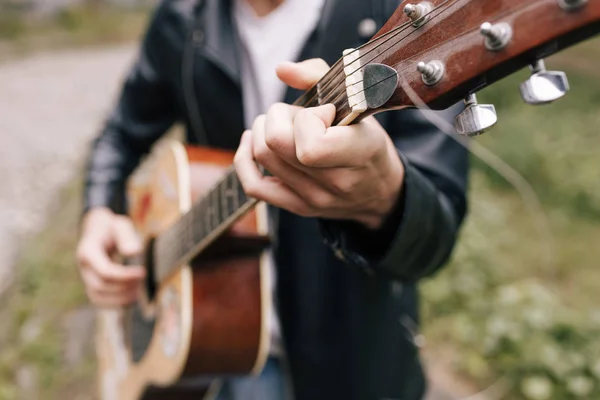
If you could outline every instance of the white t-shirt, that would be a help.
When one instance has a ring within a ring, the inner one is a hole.
[[[242,84],[245,120],[246,127],[251,128],[252,124],[257,116],[266,112],[272,104],[282,101],[287,87],[276,76],[275,69],[278,64],[285,61],[296,61],[307,40],[318,24],[325,0],[286,0],[271,13],[259,18],[246,0],[233,0],[233,17],[242,46],[241,59]]]
[[[233,21],[236,27],[240,42],[241,75],[245,124],[247,129],[251,128],[257,116],[266,112],[272,104],[282,101],[286,90],[286,85],[278,79],[274,68],[283,61],[296,61],[306,42],[318,23],[325,0],[286,0],[268,15],[261,17],[257,16],[252,7],[244,0],[233,0]],[[279,320],[275,306],[269,317],[271,339],[271,354],[281,353],[281,340]],[[271,272],[271,291],[275,293],[276,272],[273,260],[270,256]]]

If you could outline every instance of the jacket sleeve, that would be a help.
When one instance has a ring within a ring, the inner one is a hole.
[[[388,132],[394,141],[405,169],[405,177],[398,202],[379,231],[368,231],[357,223],[344,221],[321,220],[321,227],[326,243],[332,247],[337,257],[347,262],[394,279],[413,281],[432,274],[444,264],[450,256],[467,209],[466,198],[468,167],[468,151],[429,122],[418,110],[404,110],[389,113],[384,117],[389,118]],[[447,120],[451,120],[462,108],[458,105],[439,113]]]
[[[164,77],[157,50],[161,45],[160,19],[161,7],[154,15],[144,39],[139,53],[124,83],[116,106],[110,114],[101,133],[93,142],[85,176],[84,199],[84,213],[91,208],[103,206],[112,208],[115,212],[124,212],[124,192],[126,179],[139,163],[142,156],[148,153],[153,143],[171,127],[175,120],[174,96],[170,84]]]

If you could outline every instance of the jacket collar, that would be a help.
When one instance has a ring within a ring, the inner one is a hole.
[[[203,49],[204,55],[212,62],[228,75],[230,79],[239,84],[240,82],[240,62],[236,46],[231,45],[237,42],[237,36],[235,32],[231,14],[231,0],[204,0],[204,10],[202,10],[204,44]]]
[[[231,43],[237,43],[238,39],[232,19],[231,10],[232,0],[204,0],[204,10],[202,10],[204,42],[203,51],[206,57],[223,71],[236,83],[240,84],[240,62],[237,50],[238,46],[232,46]],[[325,0],[323,15],[319,23],[315,32],[317,37],[322,37],[329,26],[336,9],[342,5],[343,0]],[[303,54],[307,53],[306,48]]]

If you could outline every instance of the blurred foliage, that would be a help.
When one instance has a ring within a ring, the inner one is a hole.
[[[483,91],[479,100],[497,105],[499,124],[489,135],[476,139],[524,175],[540,196],[555,242],[548,243],[546,234],[542,234],[535,215],[542,210],[531,209],[497,173],[475,159],[470,192],[470,211],[451,265],[423,285],[425,332],[428,337],[434,361],[450,348],[450,366],[482,388],[503,376],[512,384],[508,399],[557,400],[600,398],[600,315],[597,274],[600,234],[598,223],[600,215],[600,159],[596,156],[600,149],[600,71],[579,68],[573,61],[596,55],[589,48],[599,48],[596,39],[549,61],[548,65],[565,67],[569,74],[572,88],[568,96],[551,105],[537,107],[525,106],[518,94],[518,84],[528,76],[525,70]],[[555,254],[554,263],[548,263],[548,252]]]
[[[2,12],[0,15],[0,39],[13,39],[18,37],[23,34],[26,29],[26,25],[24,21],[20,16],[20,15],[14,12]]]
[[[148,21],[149,8],[140,6],[117,8],[108,4],[99,2],[85,2],[80,4],[64,8],[52,14],[39,16],[13,11],[0,11],[0,61],[13,58],[37,50],[43,50],[125,42],[138,40]]]
[[[86,349],[86,355],[74,366],[65,359],[65,349],[68,344],[66,323],[68,315],[87,303],[82,286],[73,261],[78,228],[80,204],[79,185],[74,185],[66,189],[53,209],[48,227],[24,248],[16,273],[15,284],[5,293],[0,301],[0,319],[3,323],[0,335],[0,400],[27,399],[81,399],[94,398],[89,389],[93,386],[93,348]],[[73,390],[73,386],[78,386],[77,396],[64,396]]]
[[[598,110],[600,103],[600,94],[598,82],[598,75],[582,74],[575,68],[571,68],[570,79],[572,90],[568,96],[552,104],[539,107],[526,106],[517,96],[518,83],[528,78],[526,70],[497,85],[486,89],[480,97],[496,105],[499,113],[500,123],[491,135],[481,136],[480,142],[488,147],[522,173],[533,185],[537,193],[543,198],[545,203],[566,209],[578,216],[600,218],[600,212],[600,168],[598,168],[597,153],[600,148],[600,114]],[[508,185],[496,173],[485,167],[480,163],[476,163],[477,167],[485,172],[491,181],[502,186]],[[600,44],[597,40],[590,43]]]

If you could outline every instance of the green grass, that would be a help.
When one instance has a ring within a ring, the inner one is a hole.
[[[50,217],[48,228],[35,237],[24,249],[16,271],[15,283],[0,302],[0,319],[4,322],[0,334],[0,400],[23,399],[64,399],[65,391],[72,391],[75,386],[79,395],[70,398],[83,399],[93,385],[93,362],[91,348],[78,366],[67,366],[63,356],[65,340],[64,323],[64,315],[87,303],[74,262],[74,252],[77,235],[80,205],[78,192],[80,187],[73,186],[66,189]],[[32,393],[21,393],[16,389],[16,374],[18,369],[25,366],[33,369],[37,378],[37,385],[40,389],[39,396],[33,397]],[[27,338],[24,333],[24,325],[34,322],[40,331]]]

